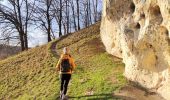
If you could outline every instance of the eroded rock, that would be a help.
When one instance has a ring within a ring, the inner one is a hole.
[[[106,51],[115,56],[123,58],[123,62],[126,64],[125,71],[125,76],[130,80],[136,82],[145,87],[153,90],[161,94],[165,99],[169,100],[170,98],[170,40],[170,0],[103,0],[103,11],[101,27],[101,37],[104,44],[106,48]]]

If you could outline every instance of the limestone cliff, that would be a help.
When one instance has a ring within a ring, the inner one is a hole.
[[[101,37],[107,51],[111,54],[118,57],[122,57],[125,64],[126,65],[125,70],[125,76],[130,80],[136,82],[144,87],[157,92],[162,95],[165,99],[170,100],[170,0],[103,0],[103,10],[101,28]]]

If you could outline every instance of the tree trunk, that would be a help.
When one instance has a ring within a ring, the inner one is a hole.
[[[62,35],[62,0],[60,0],[60,11],[59,24],[59,37],[63,36]]]
[[[48,35],[48,41],[49,43],[52,39],[51,38],[51,23],[49,11],[50,9],[51,1],[47,0],[47,8],[46,12],[47,18],[47,26],[48,24],[47,29],[47,35],[48,33],[47,37]]]
[[[78,26],[78,30],[80,30],[80,18],[79,14],[80,16],[79,9],[79,0],[76,0],[77,2],[76,1],[77,5],[77,18]]]
[[[20,38],[21,46],[21,50],[24,51],[25,50],[25,46],[24,39],[23,32],[18,33],[20,34]]]
[[[97,0],[93,1],[95,0],[92,0],[93,6],[93,13],[94,23],[97,22],[97,7],[98,3]]]
[[[22,22],[21,11],[20,4],[19,0],[17,0],[18,16],[19,22],[19,23],[17,27],[20,27],[18,28],[19,30],[18,31],[20,35],[20,39],[22,51],[26,50],[25,43],[24,32],[23,28],[22,24],[23,26]]]
[[[67,24],[66,24],[63,22],[64,34],[65,36],[67,33]]]
[[[68,0],[66,0],[66,12],[67,24],[66,22],[67,26],[67,29],[66,34],[70,33],[69,32],[69,5]]]
[[[98,11],[97,13],[98,9],[97,11],[98,4],[98,0],[96,0],[96,9],[95,7],[96,11],[95,15],[96,17],[96,21],[94,22],[97,22],[98,18]]]
[[[51,23],[50,19],[49,12],[47,12],[47,16],[48,22],[47,21],[48,25],[47,33],[48,35],[48,41],[49,43],[52,39],[51,38]]]
[[[88,27],[89,25],[89,8],[88,10],[89,6],[88,8],[89,4],[88,6],[88,0],[85,5],[86,7],[85,13],[86,11],[86,18],[85,16],[86,22],[85,26]]]
[[[26,32],[24,35],[24,42],[25,50],[28,50],[28,40]]]
[[[28,23],[28,12],[29,14],[28,9],[29,9],[28,6],[28,0],[25,1],[26,5],[26,16],[25,29],[24,35],[25,45],[25,49],[28,50],[28,40],[27,35]]]
[[[52,39],[51,38],[50,32],[50,29],[49,26],[47,32],[48,30],[47,34],[48,32],[48,41],[49,43]]]
[[[91,10],[91,4],[90,0],[89,0],[88,4],[89,2],[88,6],[89,5],[88,11],[89,9],[89,25],[93,24],[92,23]]]
[[[73,15],[73,19],[74,27],[75,31],[77,31],[76,19],[75,14],[74,4],[73,0],[71,2],[72,11]]]

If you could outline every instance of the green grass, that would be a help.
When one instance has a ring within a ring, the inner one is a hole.
[[[69,96],[70,96],[76,100],[81,100],[92,99],[100,100],[103,98],[104,100],[104,98],[108,100],[109,99],[113,100],[113,91],[115,91],[126,84],[126,81],[122,74],[123,70],[123,65],[120,66],[120,64],[115,64],[115,62],[110,57],[109,58],[107,53],[103,53],[99,54],[89,58],[88,61],[87,60],[89,66],[78,66],[77,70],[73,76],[69,92]],[[116,77],[117,81],[117,82],[115,85],[112,81],[111,77]],[[92,95],[88,95],[88,92],[93,92]],[[119,65],[119,69],[118,67]],[[74,92],[75,91],[77,92]]]
[[[12,57],[0,62],[0,72],[1,70],[0,77],[0,85],[1,89],[0,96],[1,99],[5,98],[6,99],[16,99],[25,100],[22,98],[32,99],[36,97],[36,98],[40,98],[44,96],[48,96],[47,97],[51,96],[54,92],[53,91],[52,93],[53,89],[57,88],[58,81],[56,81],[56,78],[57,76],[53,67],[53,65],[55,61],[53,57],[49,54],[48,53],[48,46],[44,46],[37,48],[27,51],[29,52],[24,52],[16,56]]]
[[[69,86],[68,94],[71,100],[88,100],[119,99],[113,97],[113,92],[118,90],[127,83],[123,76],[124,66],[121,62],[121,60],[115,60],[115,58],[105,52],[103,44],[101,42],[99,33],[100,33],[99,26],[100,28],[100,22],[86,29],[81,30],[81,31],[70,34],[61,39],[57,40],[57,51],[59,55],[62,51],[62,47],[67,46],[71,49],[71,54],[75,59],[77,67],[73,75],[72,74],[72,79]],[[59,77],[56,71],[55,67],[59,56],[55,57],[50,49],[51,46],[54,41],[49,44],[26,51],[19,54],[6,59],[0,62],[0,100],[35,100],[33,99],[40,100],[55,100],[59,95]],[[89,94],[90,92],[94,92],[90,95]]]

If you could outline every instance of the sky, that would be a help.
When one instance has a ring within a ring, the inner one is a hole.
[[[30,32],[28,36],[28,46],[31,47],[39,46],[47,43],[47,35],[39,30],[34,30],[34,32]],[[36,33],[36,37],[35,35]]]
[[[30,32],[29,30],[28,39],[28,46],[31,47],[39,46],[47,43],[47,35],[43,32],[40,30],[33,28],[32,27]],[[7,4],[7,0],[0,0],[0,4],[1,3],[5,5]],[[102,7],[102,0],[100,0],[100,5],[99,3],[98,9],[101,9]],[[15,43],[13,40],[11,44]]]

